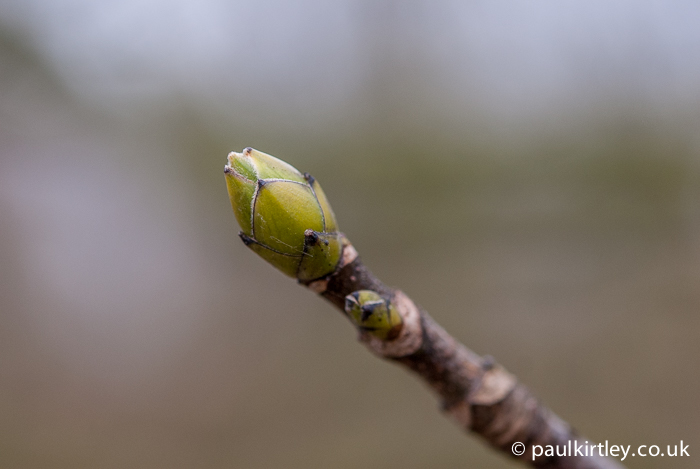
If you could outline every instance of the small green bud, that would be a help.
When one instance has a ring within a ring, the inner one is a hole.
[[[318,182],[307,173],[303,175],[291,165],[274,157],[247,147],[242,153],[230,153],[224,170],[232,208],[242,230],[239,235],[247,246],[284,273],[301,281],[309,281],[323,277],[334,271],[340,259],[342,245],[334,214]]]
[[[382,297],[377,293],[371,290],[358,290],[345,297],[345,310],[350,319],[357,325],[360,330],[365,331],[383,340],[390,340],[396,337],[400,331],[402,324],[402,318],[391,301]]]

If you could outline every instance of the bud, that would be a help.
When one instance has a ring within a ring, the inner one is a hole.
[[[358,290],[345,297],[345,310],[350,319],[357,325],[360,330],[366,331],[382,340],[390,340],[397,337],[402,327],[402,319],[392,302],[384,298],[377,293],[371,290]]]
[[[287,163],[274,157],[247,147],[242,153],[230,153],[224,170],[230,199],[234,213],[242,230],[239,235],[247,246],[284,273],[305,282],[323,277],[333,272],[339,262],[342,244],[333,212],[318,182],[307,173],[303,174]]]

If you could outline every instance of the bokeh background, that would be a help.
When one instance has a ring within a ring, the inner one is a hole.
[[[690,444],[690,458],[627,459],[630,468],[697,468],[700,418],[700,3],[680,0],[652,1],[464,2],[340,1],[336,2],[0,0],[0,466],[4,468],[521,468],[464,433],[438,412],[436,400],[415,377],[370,355],[356,340],[354,329],[335,309],[261,261],[239,242],[222,174],[227,152],[251,146],[282,158],[320,180],[346,233],[369,265],[387,284],[400,286],[458,338],[480,354],[492,354],[564,418],[593,440],[634,445]]]

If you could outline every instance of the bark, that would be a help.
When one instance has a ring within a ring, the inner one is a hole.
[[[443,411],[450,416],[463,428],[480,436],[496,449],[535,467],[557,469],[619,469],[624,467],[614,459],[597,456],[555,456],[539,456],[533,461],[533,445],[551,446],[562,448],[591,441],[579,436],[574,429],[538,401],[529,390],[492,358],[479,356],[454,339],[421,308],[417,306],[401,291],[386,286],[367,269],[350,243],[344,238],[343,258],[334,272],[322,279],[304,284],[344,312],[345,296],[357,290],[372,290],[393,300],[403,320],[401,331],[395,339],[384,341],[367,333],[360,332],[360,340],[376,355],[404,366],[413,371],[429,385],[439,397]],[[513,446],[519,442],[524,444],[525,451],[519,456],[514,455]]]

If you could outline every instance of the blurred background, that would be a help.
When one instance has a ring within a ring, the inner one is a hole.
[[[172,1],[2,0],[0,4],[0,466],[4,468],[515,468],[520,466],[466,435],[441,414],[430,391],[404,370],[376,359],[357,343],[353,327],[331,306],[260,260],[239,241],[222,173],[227,152],[253,146],[316,176],[331,200],[341,227],[376,274],[407,292],[455,336],[480,354],[492,354],[560,415],[593,440],[628,445],[690,444],[690,457],[663,460],[663,467],[696,468],[700,428],[700,314],[700,3],[688,1],[443,2],[357,1]],[[659,467],[659,459],[637,457],[624,461],[631,468]]]

